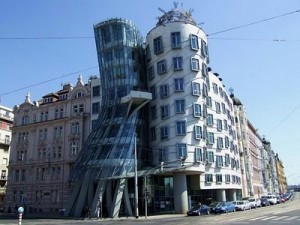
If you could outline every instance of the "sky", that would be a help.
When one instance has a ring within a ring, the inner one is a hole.
[[[289,184],[300,184],[300,150],[299,121],[300,101],[299,85],[300,33],[300,0],[225,0],[178,0],[178,7],[187,10],[192,9],[192,17],[208,35],[208,43],[210,58],[210,66],[214,72],[219,73],[228,92],[230,87],[234,89],[235,96],[239,98],[245,107],[248,118],[261,135],[271,142],[272,147],[284,164],[286,176]],[[93,25],[105,20],[113,18],[126,18],[132,20],[140,30],[142,35],[146,37],[148,31],[155,27],[157,18],[163,14],[158,8],[168,11],[174,7],[173,0],[47,0],[0,0],[0,79],[1,83],[0,94],[1,99],[0,104],[12,108],[16,105],[23,103],[26,95],[30,93],[32,101],[39,100],[44,95],[61,89],[61,84],[69,82],[75,84],[80,73],[86,82],[91,75],[99,75],[97,56],[94,38]],[[60,39],[40,39],[53,37],[60,37]],[[73,37],[73,39],[61,39],[65,37]]]

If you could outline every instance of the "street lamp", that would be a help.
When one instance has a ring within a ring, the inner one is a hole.
[[[137,166],[137,144],[136,142],[137,136],[136,132],[134,135],[134,167],[135,171],[134,169],[135,175],[135,217],[137,218],[139,217],[138,200],[138,183]]]

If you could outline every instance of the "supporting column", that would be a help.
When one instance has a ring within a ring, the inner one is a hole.
[[[184,173],[174,173],[173,177],[174,181],[173,188],[174,186],[174,201],[175,213],[181,214],[185,214],[188,210],[188,194],[187,189],[186,174]]]
[[[237,199],[236,190],[234,189],[230,189],[232,190],[227,190],[228,198],[229,201],[236,201]]]
[[[111,210],[111,214],[110,217],[113,218],[117,218],[119,216],[119,212],[122,201],[123,194],[125,186],[126,180],[127,179],[121,178],[123,179],[119,179],[116,181],[117,183],[115,190],[114,196],[113,203]]]
[[[217,201],[226,201],[226,193],[225,189],[219,189],[221,190],[216,190],[217,197]]]

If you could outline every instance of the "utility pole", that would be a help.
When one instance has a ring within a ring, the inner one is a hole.
[[[134,160],[135,176],[135,216],[137,220],[139,217],[138,200],[138,183],[137,166],[137,142],[136,144],[137,140],[137,135],[135,132],[134,139]]]

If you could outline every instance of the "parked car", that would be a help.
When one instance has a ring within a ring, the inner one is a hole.
[[[210,213],[210,207],[206,205],[197,205],[193,207],[187,212],[188,217],[189,216],[198,215],[198,216],[206,214],[209,215]]]
[[[254,208],[261,207],[261,202],[260,198],[249,198],[248,200],[250,203],[251,204],[251,208]]]
[[[249,201],[247,200],[242,200],[238,201],[234,201],[232,202],[235,206],[235,208],[238,212],[238,210],[240,211],[244,211],[250,209],[251,209],[251,205]]]
[[[269,194],[271,195],[262,196],[268,199],[270,204],[273,205],[277,204],[277,199],[275,195],[273,195]]]
[[[264,197],[263,197],[259,200],[261,200],[261,205],[262,207],[266,206],[270,206],[270,203],[268,199]]]
[[[214,202],[209,205],[210,209],[211,214],[212,213],[215,213],[215,210],[216,206],[221,202]]]
[[[218,204],[217,205],[215,208],[215,212],[216,214],[221,213],[235,212],[236,211],[235,209],[235,205],[231,202],[222,202]]]

